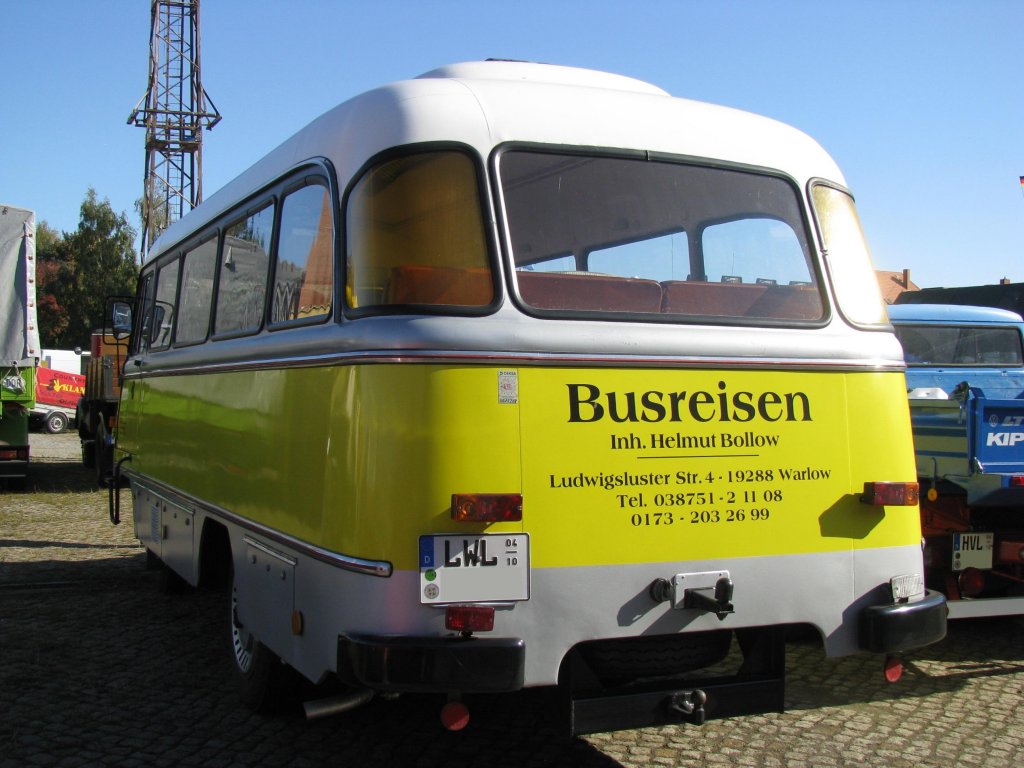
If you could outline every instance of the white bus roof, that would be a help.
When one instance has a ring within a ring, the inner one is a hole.
[[[450,65],[358,95],[317,118],[168,229],[153,246],[150,259],[294,167],[313,158],[326,157],[333,165],[343,188],[369,158],[388,148],[422,142],[455,141],[474,147],[486,158],[496,145],[514,141],[555,145],[601,147],[671,154],[773,169],[789,174],[801,184],[812,176],[844,184],[842,174],[827,153],[812,139],[792,127],[764,117],[729,108],[673,97],[654,85],[628,77],[572,67],[508,61],[483,61]]]

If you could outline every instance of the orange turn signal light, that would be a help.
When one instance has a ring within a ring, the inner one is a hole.
[[[522,494],[452,494],[451,518],[459,522],[513,522],[522,520]]]
[[[913,506],[919,504],[919,484],[915,482],[865,482],[864,491],[861,497],[863,503],[875,506]]]

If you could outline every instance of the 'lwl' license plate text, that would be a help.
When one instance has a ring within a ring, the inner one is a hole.
[[[420,594],[421,603],[499,602],[529,599],[529,534],[512,534],[468,535],[426,535],[419,538]]]

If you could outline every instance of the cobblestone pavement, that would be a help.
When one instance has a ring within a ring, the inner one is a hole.
[[[815,645],[792,645],[788,651],[787,712],[690,726],[650,728],[568,739],[560,732],[557,698],[548,690],[468,700],[473,719],[466,731],[448,734],[437,724],[441,698],[421,695],[374,702],[349,714],[310,722],[291,710],[272,717],[253,715],[238,705],[228,663],[223,598],[211,593],[162,594],[127,524],[114,528],[107,519],[106,493],[95,489],[78,465],[76,436],[32,435],[33,469],[24,492],[0,492],[0,766],[46,765],[177,766],[546,766],[884,766],[894,768],[1019,765],[1024,757],[1024,647],[1021,618],[954,623],[946,641],[910,654],[904,678],[896,685],[885,684],[879,659],[868,655],[829,661]]]

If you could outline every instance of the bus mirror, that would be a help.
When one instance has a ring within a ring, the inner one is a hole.
[[[128,302],[116,301],[112,303],[111,321],[112,335],[118,340],[126,338],[131,335],[132,319],[132,310],[131,306]]]

